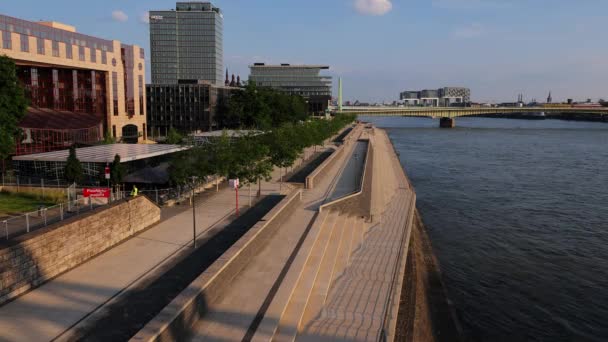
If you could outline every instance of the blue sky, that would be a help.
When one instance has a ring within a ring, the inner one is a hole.
[[[470,86],[475,101],[514,101],[521,92],[528,98],[545,99],[550,89],[555,100],[608,97],[608,46],[606,42],[608,1],[604,0],[218,0],[212,2],[224,11],[224,64],[233,72],[247,78],[248,66],[252,62],[327,64],[331,66],[330,75],[343,77],[345,100],[390,101],[397,99],[400,91],[408,89],[433,88],[444,86]],[[69,0],[0,0],[0,13],[30,20],[55,20],[75,25],[79,32],[139,45],[149,51],[148,26],[142,19],[148,10],[174,8],[175,1],[157,0],[105,0],[101,1]]]

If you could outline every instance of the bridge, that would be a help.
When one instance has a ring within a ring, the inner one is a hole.
[[[365,107],[344,106],[341,113],[369,116],[386,116],[415,117],[423,117],[440,118],[440,127],[448,128],[455,127],[455,118],[469,116],[480,116],[531,113],[529,114],[550,113],[599,116],[604,121],[608,121],[608,107],[594,108],[570,107],[463,107],[465,108],[456,107]]]

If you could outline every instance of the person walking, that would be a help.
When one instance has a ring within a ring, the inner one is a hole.
[[[131,197],[137,197],[138,195],[138,189],[134,184],[131,192]]]

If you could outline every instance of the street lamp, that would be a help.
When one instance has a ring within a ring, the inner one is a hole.
[[[195,207],[196,209],[195,200],[195,181],[196,177],[192,176],[191,178],[192,184],[191,182],[192,196],[192,203],[193,223],[193,248],[196,249],[196,212]]]

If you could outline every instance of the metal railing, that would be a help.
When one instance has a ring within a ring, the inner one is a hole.
[[[92,210],[99,207],[108,205],[106,203],[98,202],[89,198],[81,198],[81,199],[70,201],[56,205],[47,207],[41,206],[36,210],[17,216],[6,218],[0,220],[0,230],[4,238],[8,240],[16,237],[36,230]]]

